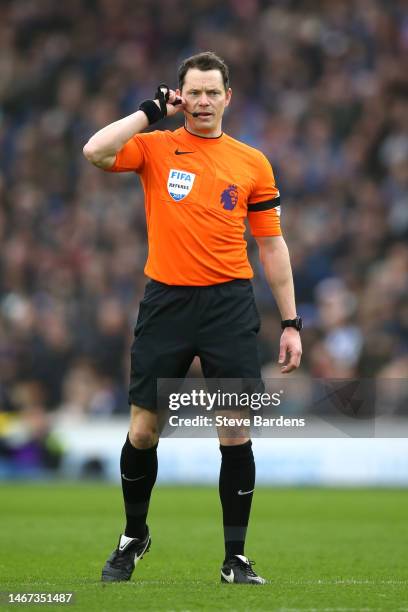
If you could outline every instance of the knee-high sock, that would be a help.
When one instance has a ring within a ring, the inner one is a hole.
[[[132,446],[127,435],[126,441],[122,449],[120,461],[122,487],[126,517],[126,524],[125,535],[129,537],[143,538],[146,533],[146,519],[150,500],[151,492],[156,480],[158,467],[157,454],[157,445],[147,449],[138,449]]]
[[[244,547],[252,500],[255,483],[255,466],[252,448],[252,442],[248,441],[242,445],[230,446],[219,445],[222,456],[219,484],[220,499],[222,503],[225,550],[226,559],[236,554],[244,554]]]

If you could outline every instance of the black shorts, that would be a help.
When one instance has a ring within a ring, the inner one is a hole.
[[[151,410],[157,410],[157,378],[184,378],[195,356],[200,357],[204,378],[231,378],[260,379],[260,362],[256,337],[260,327],[260,321],[250,281],[237,279],[220,284],[200,287],[193,286],[171,286],[152,280],[147,283],[143,300],[141,301],[131,351],[131,374],[129,392],[129,403]]]

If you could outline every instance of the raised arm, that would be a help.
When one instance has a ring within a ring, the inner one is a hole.
[[[104,169],[108,169],[112,167],[115,161],[116,155],[131,138],[136,134],[144,131],[153,120],[149,121],[146,111],[140,110],[136,111],[136,112],[110,124],[95,133],[83,147],[83,152],[86,158],[97,167]],[[174,102],[179,98],[173,90],[169,90],[169,94],[168,103],[166,104],[167,116],[171,116],[181,109],[180,105],[174,105]],[[157,105],[159,115],[161,109],[159,99],[153,101]],[[151,105],[152,101],[148,101]]]
[[[147,128],[148,124],[148,119],[143,111],[139,110],[134,113],[110,124],[95,133],[83,147],[84,156],[92,163],[96,166],[103,169],[107,169],[111,168],[115,161],[116,155],[131,138],[136,134],[141,132]]]

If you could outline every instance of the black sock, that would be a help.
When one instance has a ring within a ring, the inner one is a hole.
[[[123,447],[120,460],[121,478],[127,523],[126,524],[125,535],[129,537],[143,538],[146,533],[146,520],[149,504],[152,489],[156,481],[158,465],[157,456],[157,445],[147,449],[138,449],[132,446],[127,435],[126,441]]]
[[[219,445],[222,456],[219,484],[220,499],[222,503],[225,550],[225,559],[237,554],[244,555],[244,546],[255,482],[255,466],[252,448],[252,441],[243,444],[234,446],[227,446]]]

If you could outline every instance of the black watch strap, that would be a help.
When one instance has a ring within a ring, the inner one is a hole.
[[[292,327],[296,329],[297,331],[301,331],[303,324],[301,317],[297,316],[293,319],[283,320],[281,322],[281,326],[282,330],[283,330],[288,327]]]

